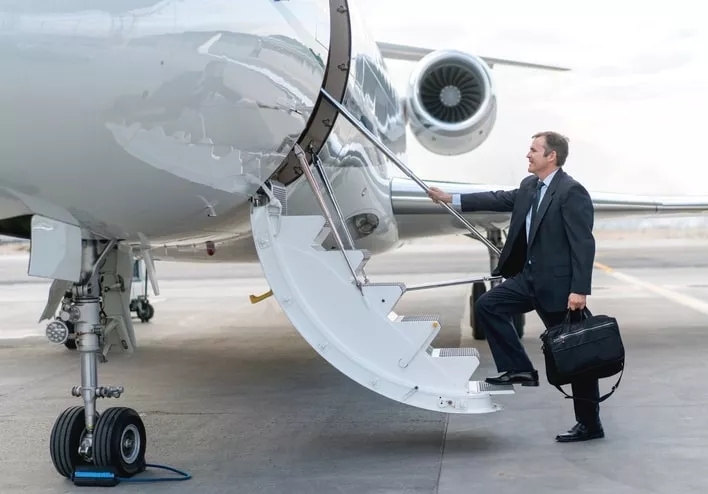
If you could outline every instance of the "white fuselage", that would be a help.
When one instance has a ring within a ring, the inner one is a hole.
[[[284,163],[293,143],[299,140],[305,149],[328,66],[349,71],[341,90],[344,105],[402,159],[405,151],[405,122],[401,103],[387,76],[379,51],[351,10],[352,32],[331,31],[332,15],[328,1],[281,2],[262,0],[139,0],[98,5],[92,0],[74,1],[64,8],[39,0],[0,3],[0,97],[4,132],[0,133],[0,223],[4,234],[26,236],[30,215],[37,214],[82,226],[88,235],[138,242],[141,236],[150,242],[156,258],[234,260],[256,260],[250,233],[249,198],[269,178],[287,185],[289,214],[319,214],[319,209],[305,176],[295,177]],[[338,118],[319,153],[346,219],[368,212],[378,226],[357,240],[358,246],[379,252],[400,244],[392,209],[386,158],[343,118]],[[207,255],[206,241],[215,242],[214,256]]]
[[[398,159],[405,162],[407,121],[419,142],[438,152],[466,152],[487,139],[496,114],[488,68],[476,57],[455,52],[436,52],[418,64],[406,96],[399,96],[392,85],[376,41],[368,35],[362,19],[346,0],[133,0],[98,3],[94,0],[62,2],[0,0],[0,123],[0,234],[30,238],[32,216],[79,227],[84,238],[113,239],[151,250],[153,259],[257,262],[249,219],[250,199],[264,183],[282,183],[287,189],[287,214],[323,214],[292,150],[295,143],[319,156],[356,246],[376,254],[398,246],[408,238],[464,232],[462,224],[430,200],[413,181],[391,180],[387,173],[392,161],[322,98],[323,88]],[[707,198],[660,198],[592,193],[596,216],[645,216],[661,212],[683,214],[708,210]],[[483,108],[464,122],[445,125],[437,102],[429,108],[410,104],[444,83],[445,74],[475,89],[464,108]],[[507,212],[465,212],[466,220],[483,228],[504,228],[510,219]],[[491,190],[501,185],[425,182],[451,192]],[[482,93],[488,103],[474,106]]]

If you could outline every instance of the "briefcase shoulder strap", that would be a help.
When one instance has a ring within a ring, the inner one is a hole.
[[[559,391],[565,395],[566,399],[575,399],[583,401],[588,401],[594,403],[600,403],[604,401],[612,395],[618,387],[620,383],[624,370],[624,366],[622,366],[622,369],[616,383],[612,388],[611,391],[600,397],[599,400],[594,400],[585,398],[575,397],[567,394],[560,386],[556,385],[555,386]]]

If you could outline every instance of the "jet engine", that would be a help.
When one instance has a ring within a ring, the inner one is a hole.
[[[473,150],[482,144],[488,137],[495,123],[497,110],[497,102],[490,68],[482,59],[467,53],[451,50],[440,50],[429,53],[419,61],[410,78],[406,103],[406,112],[409,125],[418,142],[428,150],[439,155],[459,155]]]

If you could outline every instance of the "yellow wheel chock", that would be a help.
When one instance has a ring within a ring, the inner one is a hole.
[[[258,303],[264,300],[273,295],[273,293],[271,289],[263,294],[258,296],[254,295],[249,295],[250,303],[254,304]]]

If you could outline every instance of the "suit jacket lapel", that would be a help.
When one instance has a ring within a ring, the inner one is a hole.
[[[563,169],[559,169],[553,179],[540,204],[535,216],[534,221],[531,225],[530,229],[528,245],[531,245],[535,237],[536,232],[552,200],[559,182],[562,180]]]

